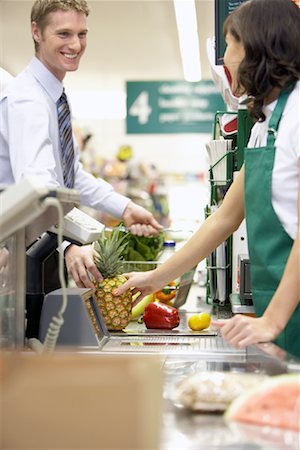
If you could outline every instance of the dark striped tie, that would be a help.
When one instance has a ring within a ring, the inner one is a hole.
[[[62,164],[64,181],[65,187],[70,188],[74,188],[74,151],[72,134],[71,117],[66,95],[64,91],[57,102],[58,122],[62,156]]]

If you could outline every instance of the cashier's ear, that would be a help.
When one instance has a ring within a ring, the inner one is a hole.
[[[31,24],[32,38],[33,38],[36,50],[37,50],[40,43],[42,39],[42,34],[41,30],[38,26],[36,22],[33,21]]]

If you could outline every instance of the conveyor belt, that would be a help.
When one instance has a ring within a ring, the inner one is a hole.
[[[187,353],[206,354],[207,356],[220,357],[228,356],[241,357],[245,356],[246,352],[244,349],[240,350],[235,349],[228,345],[221,337],[177,336],[126,336],[124,337],[111,337],[104,340],[101,350],[104,352],[121,352],[156,353]]]

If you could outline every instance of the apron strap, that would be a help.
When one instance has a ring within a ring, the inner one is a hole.
[[[267,145],[268,146],[274,146],[277,135],[277,132],[278,128],[282,115],[284,109],[287,102],[289,96],[294,87],[294,83],[286,87],[284,87],[280,94],[275,108],[270,119],[268,130]]]

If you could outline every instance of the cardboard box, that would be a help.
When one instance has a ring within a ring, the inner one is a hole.
[[[76,354],[60,352],[47,355],[38,355],[30,353],[0,354],[0,376],[1,384],[0,399],[1,429],[1,450],[16,449],[37,449],[41,450],[64,449],[122,449],[155,450],[159,447],[162,407],[162,376],[161,363],[156,356],[84,354]]]

